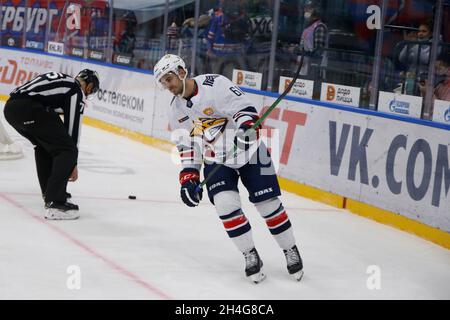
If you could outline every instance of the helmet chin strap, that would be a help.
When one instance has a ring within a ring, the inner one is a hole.
[[[179,75],[178,73],[178,76],[183,83],[183,90],[181,94],[177,96],[180,96],[178,97],[183,98],[185,94],[186,90],[186,82],[187,74],[187,70],[185,70],[186,72],[184,77],[182,79]]]
[[[186,90],[186,76],[182,79],[183,85],[183,90],[181,96],[181,98],[183,98]]]

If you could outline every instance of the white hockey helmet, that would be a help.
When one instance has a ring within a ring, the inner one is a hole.
[[[172,72],[179,76],[182,81],[186,78],[188,71],[185,63],[182,58],[176,55],[172,54],[166,54],[158,61],[154,68],[154,75],[156,79],[158,84],[161,84],[162,77],[171,72]],[[179,67],[184,68],[186,75],[183,80],[179,75]]]

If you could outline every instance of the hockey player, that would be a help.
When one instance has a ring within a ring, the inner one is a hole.
[[[200,169],[204,163],[204,176],[208,177],[212,170],[221,163],[218,171],[208,180],[206,185],[209,198],[214,205],[228,235],[245,257],[245,275],[256,283],[264,280],[265,276],[262,270],[263,263],[254,245],[250,224],[241,208],[238,181],[239,177],[249,193],[249,198],[264,219],[271,233],[283,251],[286,259],[288,272],[299,281],[303,274],[302,260],[295,242],[290,220],[279,198],[281,194],[275,171],[266,146],[259,139],[259,127],[256,131],[250,128],[259,119],[257,111],[241,90],[227,78],[220,75],[200,75],[194,78],[187,78],[188,71],[183,60],[179,56],[167,54],[155,65],[154,75],[159,85],[167,89],[174,95],[169,108],[169,116],[170,126],[173,131],[173,139],[177,146],[183,167],[179,176],[181,187],[181,199],[187,206],[196,207],[202,198],[202,190],[198,188],[200,184]],[[235,156],[228,159],[223,158],[231,153]],[[237,148],[235,154],[232,153],[235,144]]]
[[[74,78],[62,73],[54,72],[45,73],[18,87],[12,92],[4,108],[4,115],[7,122],[35,146],[35,159],[39,184],[44,198],[46,211],[45,219],[66,220],[79,218],[78,206],[66,201],[69,195],[66,191],[68,181],[76,181],[78,177],[77,165],[79,136],[82,117],[85,105],[85,98],[96,93],[99,88],[99,78],[97,72],[85,68]],[[59,117],[60,112],[64,115],[64,121]]]

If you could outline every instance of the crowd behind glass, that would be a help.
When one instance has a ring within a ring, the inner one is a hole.
[[[262,74],[261,91],[279,92],[280,77],[292,77],[295,73],[300,54],[305,56],[300,78],[314,81],[312,99],[320,100],[322,82],[361,88],[358,107],[377,110],[378,90],[423,97],[422,119],[431,119],[434,98],[450,101],[450,63],[448,58],[450,49],[450,0],[369,1],[365,0],[150,0],[146,1],[102,0],[81,1],[77,0],[0,0],[1,45],[55,53],[54,43],[64,43],[63,54],[150,71],[163,53],[174,53],[179,55],[189,64],[191,75],[206,73],[219,73],[231,78],[235,69]],[[368,26],[367,22],[372,14],[366,8],[376,2],[385,18],[380,30]],[[425,100],[427,89],[434,92],[430,101]],[[73,20],[73,13],[79,13],[81,19]],[[426,81],[434,78],[434,84]],[[436,89],[439,84],[442,92]],[[436,48],[433,53],[433,42]]]

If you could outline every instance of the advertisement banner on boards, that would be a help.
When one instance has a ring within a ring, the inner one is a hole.
[[[236,84],[243,87],[259,90],[261,90],[262,78],[262,73],[253,72],[242,70],[234,69],[233,72],[232,81]]]
[[[360,98],[361,88],[357,87],[346,86],[333,84],[323,82],[321,89],[321,101],[329,102],[351,106],[358,107]]]
[[[7,95],[18,86],[34,78],[39,74],[51,71],[58,70],[60,66],[60,59],[46,55],[42,55],[14,50],[0,49],[0,94]]]
[[[51,56],[13,50],[0,49],[0,94],[7,95],[18,86],[32,79],[42,73],[52,71],[61,72],[74,77],[80,71],[86,67],[97,71],[100,78],[100,89],[92,101],[88,101],[85,114],[100,120],[134,131],[149,135],[153,134],[152,130],[154,106],[154,82],[152,77],[148,74],[113,68],[106,66]]]
[[[437,98],[434,102],[433,117],[433,121],[435,121],[450,125],[450,101],[438,100]]]
[[[49,41],[48,42],[47,51],[50,53],[61,55],[65,54],[64,53],[64,43]]]
[[[77,61],[69,60],[64,64],[62,72],[76,75],[77,71],[87,68],[93,69],[98,72],[100,79],[100,89],[93,100],[88,102],[88,106],[86,109],[86,115],[118,126],[133,131],[139,132],[148,135],[152,135],[152,127],[154,108],[154,84],[150,75],[101,65],[84,63]]]
[[[82,48],[72,47],[69,53],[71,55],[77,57],[83,57],[84,55],[84,51],[86,51]]]
[[[44,48],[44,43],[42,42],[34,41],[30,40],[26,40],[25,47],[28,48],[38,50],[43,50]]]
[[[131,55],[123,54],[114,54],[112,59],[114,63],[122,65],[129,66],[132,64],[132,59],[133,59]]]
[[[264,125],[279,129],[280,167],[280,176],[375,206],[450,232],[450,131],[417,124],[361,114],[356,112],[344,112],[331,108],[322,108],[294,101],[282,101],[279,106],[270,114]],[[266,98],[265,105],[269,106],[274,98]]]
[[[380,91],[379,96],[378,107],[378,111],[386,112],[404,116],[408,116],[416,118],[421,118],[422,102],[422,97],[407,95],[400,94],[389,92]]]
[[[313,80],[298,79],[294,84],[288,95],[300,97],[305,98],[312,99],[314,82]],[[278,91],[281,95],[288,86],[293,78],[289,77],[280,76],[279,84],[279,89]]]

